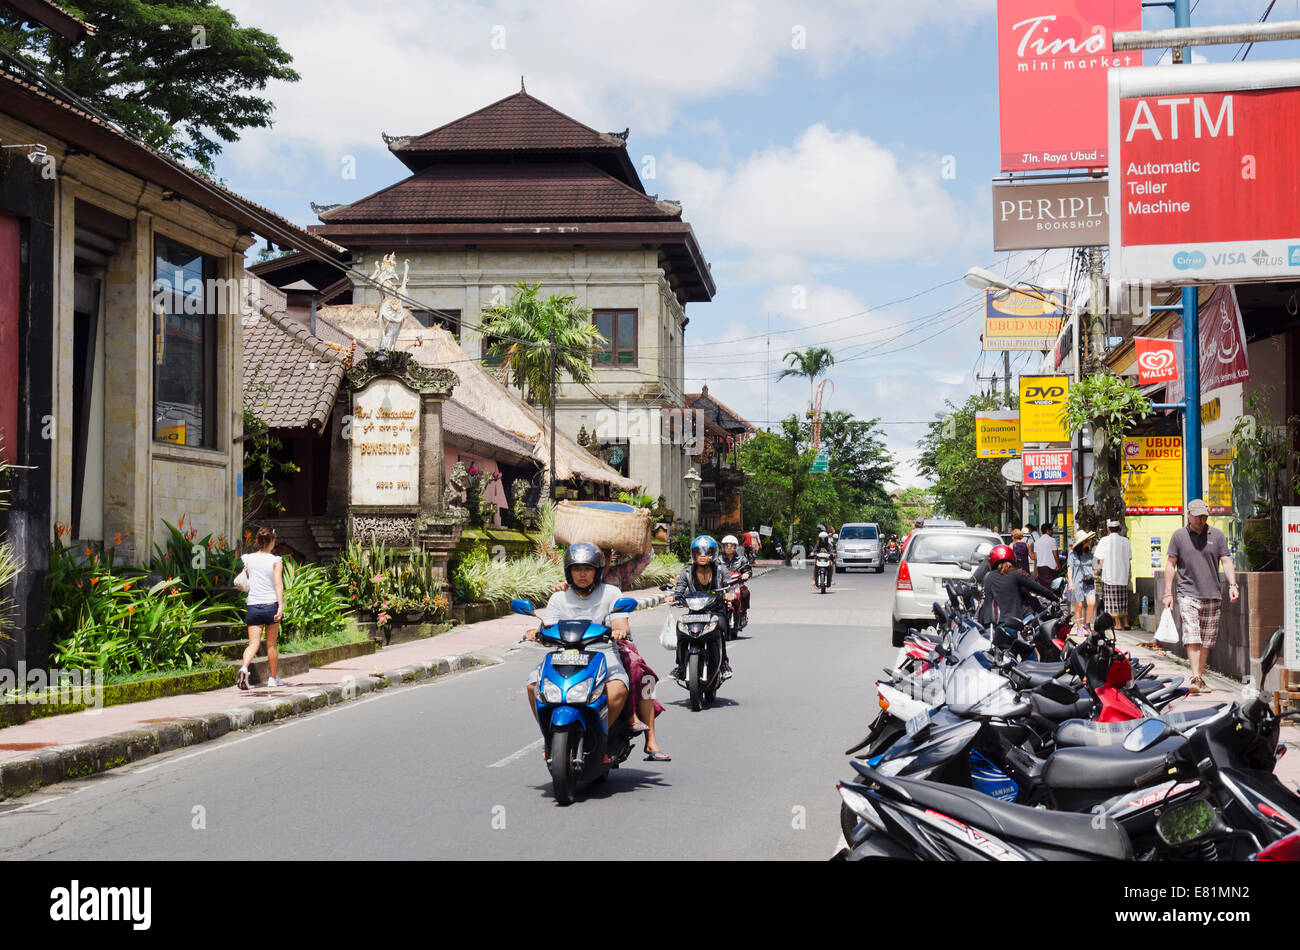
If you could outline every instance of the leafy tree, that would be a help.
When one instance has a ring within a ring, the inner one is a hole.
[[[1109,518],[1123,521],[1125,513],[1121,487],[1119,450],[1129,429],[1152,413],[1152,403],[1130,381],[1106,371],[1099,370],[1071,385],[1063,414],[1064,423],[1072,435],[1077,434],[1086,426],[1092,426],[1093,436],[1095,505],[1083,506],[1075,515],[1080,527],[1092,530],[1100,530]]]
[[[903,537],[911,530],[915,520],[919,518],[925,519],[933,516],[934,510],[929,490],[919,487],[907,487],[898,492],[895,500],[899,516],[894,532]]]
[[[783,370],[777,377],[777,382],[788,377],[807,377],[810,382],[810,411],[815,399],[815,383],[818,376],[824,375],[835,362],[834,356],[828,348],[820,347],[811,347],[802,352],[794,351],[786,353],[784,359],[791,363],[791,367]]]
[[[75,43],[46,28],[29,26],[13,13],[0,13],[0,45],[7,47],[120,124],[125,131],[177,160],[189,160],[210,175],[223,143],[237,140],[242,129],[271,127],[274,103],[252,92],[265,89],[269,80],[295,81],[300,77],[290,66],[292,58],[271,35],[255,28],[240,27],[234,16],[211,0],[61,0],[61,6],[96,28],[95,34]]]
[[[960,408],[946,399],[946,404],[952,412],[948,418],[930,423],[928,432],[917,444],[922,451],[918,461],[918,472],[935,480],[931,492],[937,507],[951,517],[975,524],[997,525],[1005,507],[1006,485],[1000,472],[1005,460],[976,458],[975,411],[1001,408],[1001,397],[977,394],[970,396]]]
[[[607,342],[592,322],[590,309],[578,306],[574,295],[554,295],[544,300],[539,299],[540,283],[531,285],[521,280],[510,303],[486,307],[482,312],[481,332],[488,341],[486,356],[504,361],[510,380],[533,402],[544,407],[551,405],[551,351],[554,346],[557,380],[567,377],[576,382],[590,382],[594,377],[590,359],[600,344]]]

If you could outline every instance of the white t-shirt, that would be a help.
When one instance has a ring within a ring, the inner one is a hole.
[[[1128,585],[1131,563],[1131,545],[1129,539],[1118,533],[1109,533],[1098,542],[1095,552],[1095,557],[1100,560],[1102,565],[1100,578],[1103,583],[1115,586]]]
[[[274,566],[281,561],[281,557],[270,553],[261,551],[242,555],[242,560],[249,577],[250,587],[248,594],[247,603],[251,605],[278,604],[274,581]]]
[[[573,620],[582,619],[608,626],[608,619],[615,603],[622,595],[621,589],[609,584],[603,584],[586,597],[581,597],[571,586],[567,591],[553,593],[546,606],[543,621],[548,626],[563,620]]]
[[[1042,568],[1056,569],[1058,565],[1056,554],[1057,550],[1054,537],[1043,533],[1034,544],[1037,567]]]

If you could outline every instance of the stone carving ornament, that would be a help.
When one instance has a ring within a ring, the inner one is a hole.
[[[405,260],[400,287],[398,284],[395,252],[392,252],[377,263],[370,279],[379,285],[381,300],[378,311],[379,335],[378,348],[381,353],[394,349],[405,317],[405,311],[399,298],[405,296],[407,288],[407,277],[409,273],[409,260]]]
[[[405,516],[354,515],[352,537],[386,544],[407,546],[414,545],[416,538],[416,521],[414,517]]]
[[[446,514],[454,517],[461,523],[468,522],[470,514],[468,509],[462,505],[462,494],[470,488],[470,477],[463,463],[458,461],[453,468],[448,480],[448,486],[443,493],[443,505]]]

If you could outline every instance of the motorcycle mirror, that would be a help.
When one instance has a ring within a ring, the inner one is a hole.
[[[1204,800],[1196,800],[1170,808],[1156,823],[1157,834],[1167,846],[1181,846],[1206,836],[1227,829],[1210,803]]]
[[[1052,702],[1063,705],[1073,705],[1077,700],[1076,692],[1056,680],[1050,680],[1036,688],[1035,692]]]
[[[1065,578],[1059,577],[1051,582],[1051,588],[1054,592],[1059,594],[1064,588],[1065,582]]]
[[[1170,734],[1171,730],[1167,724],[1157,719],[1146,719],[1126,735],[1122,746],[1128,752],[1143,752],[1160,741]]]
[[[536,616],[532,603],[526,599],[516,599],[511,601],[511,608],[514,613],[530,616]]]
[[[993,545],[988,542],[981,542],[974,550],[972,560],[977,561],[988,555],[993,550]]]
[[[1272,635],[1265,649],[1260,661],[1263,676],[1267,676],[1279,658],[1284,641],[1285,631],[1283,627],[1279,627]]]
[[[628,596],[617,599],[610,613],[629,613],[635,611],[638,605],[637,600]]]

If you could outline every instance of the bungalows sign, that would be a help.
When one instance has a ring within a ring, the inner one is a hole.
[[[1107,163],[1106,80],[1110,67],[1141,66],[1141,51],[1114,53],[1112,43],[1113,30],[1141,30],[1141,0],[998,0],[998,44],[1002,171],[1103,166]]]
[[[989,289],[986,293],[986,314],[982,348],[986,351],[1046,351],[1051,349],[1058,335],[1065,316],[1065,296],[1063,292],[1052,291],[1040,296]]]
[[[1106,245],[1109,239],[1109,208],[1108,183],[1102,180],[1034,185],[993,185],[994,250],[1005,251]]]

